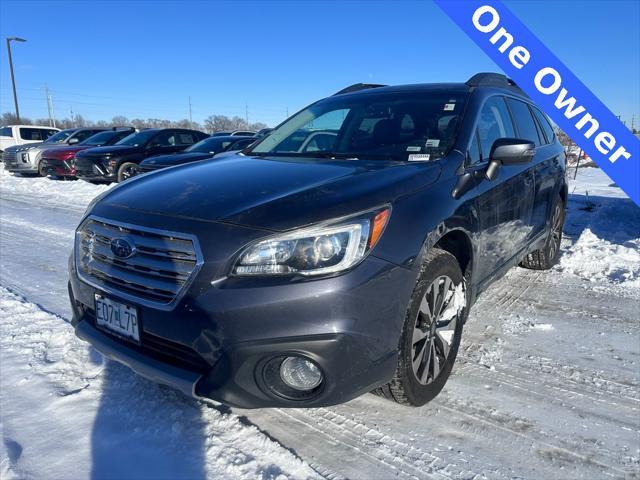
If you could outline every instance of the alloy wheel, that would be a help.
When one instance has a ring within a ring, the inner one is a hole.
[[[560,203],[555,205],[554,213],[552,219],[552,225],[550,242],[549,247],[549,259],[554,259],[557,252],[559,250],[562,236],[562,208]]]
[[[456,328],[459,312],[452,313],[447,310],[454,298],[456,286],[449,276],[444,275],[435,279],[428,288],[422,300],[414,326],[412,342],[412,369],[416,379],[420,384],[427,385],[437,379],[444,366],[449,354]]]

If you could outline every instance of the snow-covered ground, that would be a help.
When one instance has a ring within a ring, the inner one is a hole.
[[[584,168],[572,184],[562,260],[551,272],[536,272],[515,268],[486,292],[475,306],[466,328],[456,370],[437,400],[419,409],[400,407],[369,394],[341,406],[307,410],[240,410],[202,404],[139,377],[117,363],[107,361],[73,335],[66,292],[66,264],[75,226],[89,200],[109,187],[0,174],[0,434],[0,478],[256,478],[260,479],[351,478],[355,479],[422,478],[482,479],[487,478],[640,478],[640,210],[598,169]]]

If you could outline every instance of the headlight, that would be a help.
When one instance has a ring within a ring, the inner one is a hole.
[[[385,207],[376,210],[345,219],[298,230],[254,243],[243,250],[236,261],[232,271],[233,275],[276,275],[297,274],[311,276],[338,272],[348,269],[361,261],[380,239],[390,215],[390,207]]]

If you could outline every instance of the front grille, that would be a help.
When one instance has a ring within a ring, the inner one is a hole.
[[[76,235],[76,261],[78,273],[82,279],[107,292],[111,291],[136,302],[162,308],[168,308],[178,301],[202,263],[196,238],[189,235],[163,231],[125,224],[90,216],[78,229]],[[118,239],[123,240],[134,249],[128,259],[117,256],[112,248],[112,242]]]
[[[17,164],[17,153],[14,151],[5,151],[3,154],[3,162],[7,165],[12,165]]]

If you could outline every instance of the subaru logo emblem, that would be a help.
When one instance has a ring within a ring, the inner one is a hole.
[[[129,240],[125,238],[116,238],[111,241],[110,246],[111,250],[115,256],[122,259],[126,259],[132,257],[136,252],[134,244]]]

